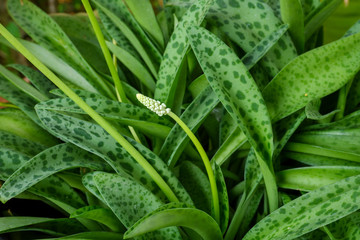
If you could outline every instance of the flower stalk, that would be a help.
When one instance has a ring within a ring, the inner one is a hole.
[[[137,94],[136,96],[138,100],[150,110],[154,112],[160,116],[167,115],[171,117],[186,133],[189,137],[195,146],[199,153],[202,159],[209,179],[212,194],[214,213],[214,217],[219,224],[220,220],[220,213],[219,200],[215,176],[209,159],[204,149],[199,141],[194,134],[188,127],[177,115],[172,112],[170,108],[167,108],[165,104],[151,98],[145,96],[141,94]]]

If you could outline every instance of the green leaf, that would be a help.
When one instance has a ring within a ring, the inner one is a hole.
[[[142,64],[141,62],[140,62],[134,57],[129,53],[126,50],[114,45],[114,44],[107,42],[107,46],[108,46],[110,51],[112,51],[119,61],[131,71],[147,88],[153,92],[154,92],[155,88],[155,81],[152,76]]]
[[[111,240],[121,240],[122,238],[122,234],[110,232],[98,232],[93,231],[89,232],[85,232],[67,236],[58,238],[52,238],[42,239],[45,240],[60,240],[64,239],[71,240],[104,240],[102,239]]]
[[[208,115],[218,103],[219,100],[209,86],[206,89],[202,91],[200,95],[196,97],[183,113],[180,118],[194,133],[197,130]],[[186,146],[190,139],[180,126],[177,123],[171,130],[165,141],[162,147],[159,155],[161,159],[167,160],[167,164],[171,167],[175,166],[176,163]]]
[[[56,219],[49,218],[31,217],[2,217],[0,220],[1,229],[0,227],[0,233],[12,232],[27,231],[38,231],[57,236],[62,236],[66,234],[72,234],[81,232],[87,230],[77,222],[72,219],[60,219],[62,218]]]
[[[358,20],[346,33],[344,36],[345,37],[352,35],[353,35],[360,32],[360,20]]]
[[[360,136],[360,129],[348,129],[346,130],[329,130],[307,131],[303,131],[299,133],[294,136],[293,141],[303,143],[309,144],[340,151],[357,154],[360,154],[359,144]]]
[[[303,110],[299,110],[299,111],[278,122],[274,124],[274,130],[278,138],[275,142],[275,146],[276,146],[273,154],[273,158],[276,159],[279,155],[286,144],[294,133],[299,127],[301,123],[305,120],[306,116],[305,112]]]
[[[237,123],[248,138],[248,140],[262,158],[269,162],[271,158],[273,148],[271,123],[263,98],[250,74],[235,53],[229,48],[223,42],[207,31],[198,27],[188,27],[188,36],[193,49],[208,80],[215,93],[231,116],[235,119]],[[231,77],[231,81],[227,80]]]
[[[316,155],[328,157],[337,158],[350,161],[359,162],[360,162],[360,154],[359,154],[355,152],[347,152],[327,147],[323,147],[315,145],[309,144],[299,143],[293,142],[289,142],[285,147],[286,150],[291,151],[303,153],[315,154]]]
[[[138,183],[130,179],[119,176],[120,175],[98,172],[92,173],[95,185],[106,203],[122,223],[128,228],[130,227],[143,216],[153,211],[162,205],[162,202],[148,190]],[[146,237],[153,237],[156,239],[170,239],[165,237],[172,236],[173,239],[181,239],[179,232],[176,228],[169,228],[167,229],[161,230],[148,235]]]
[[[31,97],[25,94],[20,90],[10,83],[5,79],[0,76],[0,96],[4,98],[18,107],[35,122],[39,124],[41,124],[35,112],[34,107],[37,102]]]
[[[105,83],[87,63],[73,44],[56,22],[49,16],[28,0],[25,0],[21,2],[16,0],[7,1],[8,11],[15,21],[37,42],[45,48],[70,65],[80,73],[89,83],[89,84],[102,93],[109,96],[114,96],[110,89]]]
[[[2,186],[0,190],[0,198],[2,202],[5,202],[26,190],[35,184],[48,177],[49,176],[61,171],[72,168],[83,167],[98,170],[109,170],[109,168],[102,160],[87,152],[76,147],[71,144],[61,144],[50,148],[49,148],[27,161],[8,178]]]
[[[360,111],[356,111],[352,113],[337,121],[336,121],[329,123],[310,125],[303,128],[303,131],[307,131],[328,130],[343,130],[356,129],[360,128],[360,121],[359,123],[360,117]]]
[[[360,232],[358,226],[360,222],[360,215],[358,212],[351,214],[329,225],[326,227],[330,230],[334,237],[338,239],[350,240],[351,239],[356,239],[360,237]]]
[[[168,117],[161,117],[147,109],[130,104],[123,103],[116,101],[112,101],[104,98],[100,99],[97,95],[93,94],[88,95],[86,92],[78,92],[85,97],[84,101],[94,109],[102,116],[108,119],[114,120],[119,123],[132,126],[149,135],[163,138],[166,138],[170,131],[170,127],[173,126]],[[86,113],[69,98],[63,98],[61,99],[55,99],[45,102],[43,102],[37,105],[37,109],[53,110],[72,113],[83,114]]]
[[[72,206],[78,208],[85,204],[77,192],[73,189],[61,179],[55,176],[50,176],[40,182],[39,182],[27,191],[39,196],[47,198],[51,200],[55,200],[67,208]],[[0,178],[5,181],[9,177],[20,168],[31,158],[18,151],[3,147],[0,147],[0,153],[1,157],[0,166],[1,171]],[[2,197],[6,198],[10,196],[10,192],[4,192],[6,187],[4,189],[0,187],[0,190],[3,195]],[[21,182],[17,184],[16,183],[15,188],[22,188],[25,183]],[[33,177],[32,173],[28,172],[28,174],[31,174],[31,179]]]
[[[161,47],[162,49],[164,46],[164,42],[163,35],[154,13],[153,8],[150,1],[148,0],[139,0],[135,2],[130,0],[125,0],[126,3],[132,13],[139,24],[152,36]]]
[[[225,232],[228,226],[229,220],[229,213],[230,211],[229,206],[229,202],[226,184],[225,181],[221,168],[215,163],[217,162],[213,162],[213,169],[215,169],[216,181],[216,185],[218,190],[220,207],[220,226],[222,233],[226,233]]]
[[[128,152],[123,148],[106,132],[99,125],[61,114],[38,108],[37,112],[40,118],[49,129],[48,130],[65,141],[70,142],[84,149],[101,157],[116,171],[124,176],[132,176],[139,182],[163,199],[163,194],[152,179],[136,161],[132,158]],[[162,160],[151,151],[142,145],[128,138],[127,139],[153,166],[157,171],[165,180],[170,187],[174,192],[181,202],[191,202],[191,200],[187,193],[178,180]]]
[[[51,14],[51,16],[62,29],[70,39],[83,57],[98,73],[104,73],[110,75],[109,69],[107,65],[99,44],[95,35],[91,24],[87,15],[83,13],[73,14]],[[106,34],[104,29],[101,24],[100,27],[103,33]],[[91,51],[88,50],[91,49]]]
[[[252,50],[248,51],[244,57],[242,57],[242,61],[245,66],[249,70],[259,61],[261,60],[263,56],[267,54],[270,49],[277,43],[288,29],[290,25],[284,24],[279,27],[272,33],[268,36],[263,38]]]
[[[46,78],[43,74],[36,70],[27,66],[22,65],[18,64],[11,64],[9,66],[15,69],[20,72],[26,77],[27,77],[34,86],[43,94],[49,98],[53,98],[53,96],[49,92],[52,90],[57,88],[50,80]]]
[[[274,14],[271,8],[267,4],[260,1],[247,0],[241,1],[243,2],[228,0],[217,1],[209,15],[208,19],[213,22],[236,43],[247,52],[251,51],[260,41],[267,37],[268,37],[278,29],[282,23]],[[266,68],[267,72],[272,76],[276,75],[278,71],[284,67],[287,63],[297,56],[295,47],[289,35],[286,32],[285,34],[263,59],[262,63]]]
[[[16,109],[8,108],[0,109],[0,120],[1,124],[0,127],[0,131],[8,132],[16,135],[22,138],[27,139],[33,142],[37,143],[41,145],[50,147],[58,143],[58,140],[56,139],[42,128],[36,124],[27,116],[20,110]]]
[[[279,187],[290,189],[305,191],[311,191],[326,185],[331,184],[343,179],[360,174],[360,167],[336,166],[324,166],[322,167],[313,167],[295,168],[281,171],[276,174]]]
[[[351,161],[347,161],[342,159],[331,157],[315,155],[315,154],[300,153],[296,152],[290,152],[284,151],[283,156],[297,161],[304,164],[312,166],[360,166],[360,163]]]
[[[360,103],[360,73],[356,74],[352,82],[350,89],[349,89],[346,101],[346,107],[345,105],[346,111],[346,113],[349,113],[355,110],[356,106]]]
[[[283,118],[300,109],[312,100],[324,97],[340,88],[348,82],[360,69],[360,38],[360,34],[356,34],[346,38],[344,38],[333,43],[323,46],[299,56],[282,69],[263,91],[263,96],[266,102],[272,121],[274,122]]]
[[[9,81],[13,84],[24,93],[33,98],[38,102],[43,101],[48,99],[47,97],[32,86],[16,75],[12,72],[5,68],[4,66],[0,65],[0,74]]]
[[[360,183],[360,176],[354,176],[339,181],[333,184],[322,187],[298,198],[294,200],[273,212],[258,223],[245,235],[244,240],[257,239],[267,240],[270,239],[293,239],[339,219],[359,209],[357,202],[360,195],[359,185]]]
[[[220,166],[225,163],[234,152],[247,142],[247,139],[243,131],[239,128],[235,126],[235,128],[225,140],[221,146],[220,146],[215,154],[211,160],[212,161],[216,162]]]
[[[82,218],[94,220],[101,223],[105,225],[111,229],[111,231],[117,232],[121,232],[125,230],[121,223],[111,210],[95,206],[87,206],[77,210],[70,215],[70,218]]]
[[[297,49],[298,53],[303,53],[305,44],[304,25],[304,15],[302,7],[301,2],[300,0],[281,0],[280,3],[281,11],[281,15],[283,22],[289,24],[289,32],[292,37],[293,42]]]
[[[160,66],[158,80],[156,85],[156,89],[154,98],[166,104],[169,108],[173,108],[173,103],[175,92],[177,88],[178,82],[174,81],[180,78],[176,78],[178,71],[187,51],[189,44],[186,33],[186,27],[193,25],[199,26],[202,22],[211,5],[213,4],[214,0],[201,0],[195,2],[187,11],[178,24],[173,32],[165,50],[163,59]]]
[[[331,118],[333,116],[341,110],[338,109],[334,110],[324,115],[319,112],[319,109],[321,104],[321,100],[319,99],[315,99],[307,104],[305,108],[306,117],[309,119],[316,120],[322,120]]]
[[[35,56],[44,64],[50,69],[54,72],[60,76],[62,76],[64,81],[68,81],[66,83],[72,87],[74,86],[82,88],[87,90],[91,92],[99,93],[99,91],[87,81],[85,77],[81,75],[78,71],[74,69],[72,65],[70,65],[50,51],[43,47],[39,45],[29,41],[19,39],[20,42]],[[13,46],[8,43],[9,46],[13,48]]]
[[[181,226],[189,228],[193,230],[200,235],[203,239],[212,240],[217,240],[222,239],[222,235],[220,230],[217,224],[214,219],[204,212],[200,210],[193,208],[189,208],[189,206],[185,204],[177,203],[171,203],[161,207],[150,213],[142,218],[137,222],[124,234],[124,238],[126,239],[138,236],[145,233],[153,231],[159,229],[171,226]]]
[[[148,38],[144,37],[144,38],[140,37],[145,35],[140,35],[139,39],[136,34],[139,34],[143,31],[136,31],[135,34],[129,26],[135,26],[131,20],[131,16],[130,13],[124,13],[127,12],[126,7],[124,10],[123,2],[118,1],[112,2],[101,0],[92,0],[97,6],[112,22],[112,27],[116,26],[123,34],[133,46],[142,58],[153,75],[153,76],[157,77],[157,70],[156,63],[152,61],[151,56],[156,56],[155,52],[157,52],[151,44],[146,46],[150,47],[148,49],[152,51],[153,55],[149,55],[142,44],[141,45],[140,38],[143,40]],[[127,24],[125,20],[118,17],[119,16],[125,16],[123,15],[114,15],[119,12],[125,14],[129,17],[130,23],[131,24]]]
[[[197,166],[193,163],[189,161],[183,161],[179,167],[179,179],[182,184],[189,194],[194,203],[195,207],[210,214],[211,214],[212,197],[211,195],[210,184],[207,175]]]
[[[9,149],[19,152],[20,152],[29,157],[31,157],[46,149],[46,146],[44,146],[38,143],[33,142],[29,140],[25,139],[13,134],[8,132],[0,131],[0,146]]]
[[[305,40],[308,40],[314,32],[320,28],[328,17],[331,15],[342,2],[342,0],[324,0],[319,5],[306,16],[305,21]]]

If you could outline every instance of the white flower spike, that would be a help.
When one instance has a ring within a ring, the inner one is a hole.
[[[150,110],[154,112],[158,115],[161,116],[169,114],[171,111],[171,109],[166,107],[166,105],[165,104],[153,99],[143,95],[144,94],[137,93],[139,94],[136,94],[137,99]]]

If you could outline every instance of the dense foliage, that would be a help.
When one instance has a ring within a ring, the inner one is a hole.
[[[31,40],[16,39],[0,23],[0,44],[17,50],[33,64],[34,68],[18,64],[0,67],[0,96],[8,100],[0,111],[0,199],[9,211],[0,217],[0,233],[12,239],[177,239],[245,239],[360,239],[360,109],[360,20],[339,40],[323,45],[322,24],[343,0],[197,0],[166,0],[163,8],[156,15],[149,0],[91,0],[82,0],[87,14],[66,15],[48,15],[28,0],[7,0],[8,13]],[[25,203],[27,210],[18,208]],[[25,76],[31,83],[23,81]]]

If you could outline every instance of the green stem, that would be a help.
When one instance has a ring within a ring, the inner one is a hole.
[[[349,153],[325,148],[318,146],[300,143],[290,142],[286,145],[285,150],[290,151],[302,153],[311,154],[328,157],[335,158],[337,158],[350,161],[359,162],[360,162],[360,156],[356,154]]]
[[[164,193],[170,201],[178,202],[177,197],[165,181],[146,159],[118,132],[112,125],[101,116],[93,109],[81,98],[73,91],[61,80],[29,51],[0,23],[0,34],[4,36],[6,40],[7,40],[21,53],[40,71],[49,79],[94,120],[120,144],[143,168],[152,178],[154,181]]]
[[[127,103],[129,102],[123,89],[118,73],[116,66],[116,58],[112,58],[112,57],[109,50],[107,46],[102,32],[88,0],[82,0],[83,4],[88,15],[93,28],[101,48],[107,64],[113,79],[115,86],[117,97],[119,101],[119,102],[123,102]],[[141,142],[138,136],[133,127],[129,126],[128,127],[129,129],[134,138],[137,142],[141,143]]]
[[[105,42],[105,40],[102,32],[96,18],[94,14],[91,6],[88,0],[82,0],[82,2],[87,13],[90,21],[91,23],[101,48],[112,77],[115,84],[115,87],[118,93],[118,95],[120,102],[125,102],[127,104],[128,100],[123,89],[122,85],[117,72],[113,63],[113,61],[109,50]]]
[[[352,84],[353,79],[352,79],[344,86],[339,90],[339,93],[337,105],[337,109],[341,110],[335,115],[335,121],[342,119],[344,116],[344,112],[345,112],[347,96],[349,91]]]
[[[193,133],[188,127],[177,115],[172,112],[171,111],[168,115],[175,120],[180,127],[184,130],[191,140],[195,146],[199,153],[202,159],[209,178],[211,189],[213,201],[214,209],[215,220],[219,223],[220,221],[220,216],[219,199],[218,194],[215,177],[214,174],[211,164],[207,155],[201,144],[194,134]]]
[[[339,109],[339,113],[338,111],[335,116],[335,121],[339,120],[343,118],[345,109],[346,101],[346,88],[344,85],[339,91],[339,93],[337,105],[337,109]]]
[[[322,228],[322,229],[328,236],[330,240],[337,240],[326,226],[325,226],[323,227]]]

